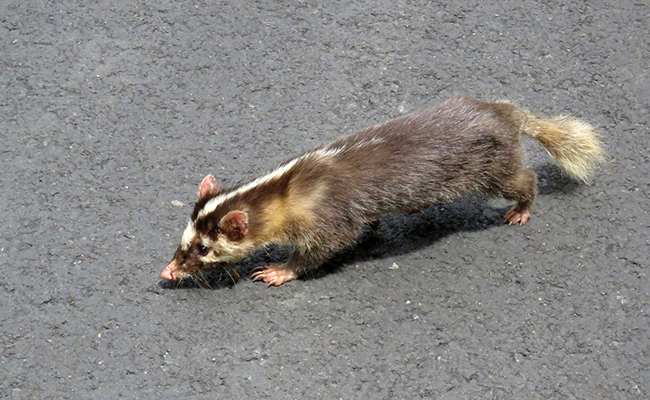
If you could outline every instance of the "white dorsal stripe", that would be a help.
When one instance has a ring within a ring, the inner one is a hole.
[[[244,193],[256,187],[280,178],[300,162],[311,157],[316,160],[332,157],[352,149],[357,149],[369,145],[376,145],[385,142],[383,138],[375,137],[368,140],[360,141],[356,143],[344,144],[340,147],[318,149],[314,151],[306,153],[292,160],[266,175],[240,187],[235,190],[225,194],[219,195],[208,201],[203,208],[197,215],[197,220],[215,211],[217,207],[223,203]]]
[[[341,147],[342,148],[324,149],[320,149],[313,152],[306,153],[299,157],[290,161],[264,176],[257,179],[247,184],[242,186],[235,190],[215,197],[207,202],[201,211],[197,215],[197,220],[215,211],[218,206],[226,201],[236,197],[256,187],[280,178],[292,168],[301,161],[311,157],[319,159],[335,156],[346,149]]]
[[[235,190],[225,194],[219,195],[208,201],[198,214],[196,219],[199,219],[213,212],[221,204],[226,201],[242,194],[257,186],[278,178],[295,165],[299,159],[295,159],[274,171],[247,184]]]

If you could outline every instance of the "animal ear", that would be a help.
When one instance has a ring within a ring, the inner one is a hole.
[[[221,189],[216,182],[214,177],[211,175],[207,175],[202,181],[199,189],[198,196],[199,201],[203,200],[209,197],[213,197],[220,193]]]
[[[219,225],[220,230],[231,240],[239,240],[243,238],[248,232],[248,216],[245,212],[241,211],[231,211],[222,218]]]

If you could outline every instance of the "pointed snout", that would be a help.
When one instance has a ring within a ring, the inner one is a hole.
[[[167,265],[165,269],[161,272],[161,277],[166,280],[175,281],[176,279],[175,273],[177,268],[176,264],[172,261],[169,265]]]

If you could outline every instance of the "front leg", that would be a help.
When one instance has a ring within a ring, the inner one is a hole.
[[[310,270],[318,268],[327,258],[330,252],[316,251],[313,248],[309,251],[298,247],[292,254],[286,264],[276,264],[255,268],[251,277],[254,281],[261,280],[271,286],[279,286],[284,283],[305,275]]]
[[[254,280],[261,280],[270,285],[278,286],[289,281],[303,276],[308,272],[321,266],[331,255],[345,247],[353,244],[363,228],[365,220],[356,221],[343,218],[337,220],[330,220],[331,226],[322,226],[318,232],[314,231],[309,239],[301,239],[286,264],[258,267],[251,277]]]

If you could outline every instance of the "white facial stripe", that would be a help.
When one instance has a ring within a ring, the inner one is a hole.
[[[196,235],[197,233],[195,229],[194,225],[192,221],[189,221],[187,226],[183,234],[181,242],[181,248],[185,251],[188,249],[191,241]]]

